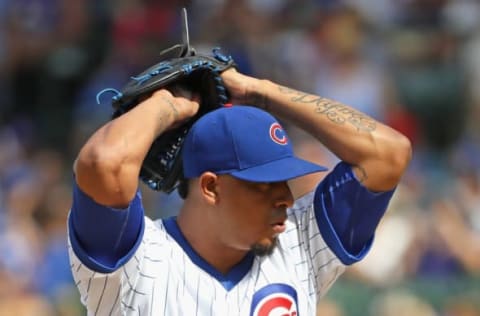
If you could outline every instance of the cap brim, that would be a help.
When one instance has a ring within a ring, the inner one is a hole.
[[[274,182],[285,181],[309,174],[329,170],[325,167],[296,157],[287,157],[284,158],[246,169],[229,173],[231,175],[242,180],[245,180],[255,182]]]

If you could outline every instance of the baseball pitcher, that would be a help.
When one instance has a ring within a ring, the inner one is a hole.
[[[185,43],[168,51],[160,62],[132,79],[122,91],[113,90],[114,116],[94,133],[82,147],[74,164],[75,182],[72,205],[68,221],[69,250],[72,272],[88,315],[201,315],[282,316],[315,315],[317,304],[346,267],[362,259],[368,252],[373,242],[376,228],[411,157],[411,144],[403,135],[347,105],[315,95],[294,90],[265,79],[260,79],[240,74],[232,58],[213,48],[211,56],[199,55]],[[308,132],[341,160],[332,170],[294,156],[290,140],[281,122],[287,122]],[[158,219],[146,218],[139,188],[139,180],[158,191],[171,192],[177,190],[185,201],[176,217]],[[294,183],[289,180],[317,172],[326,172],[324,179],[295,200],[292,195]]]

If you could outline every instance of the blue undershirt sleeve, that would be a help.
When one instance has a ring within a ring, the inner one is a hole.
[[[328,245],[344,264],[351,264],[360,260],[368,253],[374,238],[375,231],[386,210],[395,189],[384,192],[373,192],[364,187],[356,178],[350,165],[341,161],[334,169],[316,188],[314,202],[315,215],[323,238]]]
[[[73,191],[73,201],[71,210],[68,221],[69,230],[69,235],[74,252],[84,264],[92,270],[104,273],[108,273],[114,271],[129,260],[133,255],[141,241],[143,235],[144,225],[144,212],[141,200],[141,195],[138,190],[135,197],[125,209],[117,209],[101,205],[96,202],[81,190],[75,181]]]

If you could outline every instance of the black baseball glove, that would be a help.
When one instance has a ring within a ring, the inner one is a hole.
[[[159,136],[151,146],[141,168],[140,179],[152,189],[169,193],[177,187],[179,180],[182,176],[182,169],[181,152],[184,139],[193,123],[206,113],[225,105],[228,99],[227,91],[220,76],[223,71],[236,66],[232,58],[221,53],[219,49],[214,48],[211,55],[196,54],[194,49],[187,45],[177,45],[161,53],[160,62],[150,67],[138,75],[131,78],[124,88],[116,92],[112,99],[112,105],[114,109],[113,119],[132,109],[144,98],[149,96],[155,91],[162,88],[167,88],[179,85],[183,88],[199,95],[201,99],[198,113],[187,122],[182,125]]]

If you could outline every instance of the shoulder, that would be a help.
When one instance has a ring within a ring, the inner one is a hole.
[[[144,242],[166,242],[169,240],[169,236],[162,219],[158,219],[154,220],[146,216],[145,217],[145,226],[144,239],[143,237]]]

